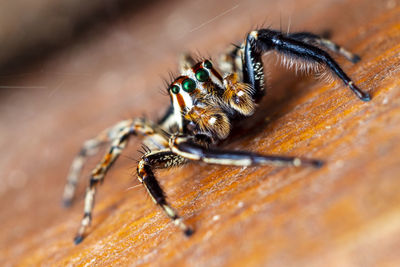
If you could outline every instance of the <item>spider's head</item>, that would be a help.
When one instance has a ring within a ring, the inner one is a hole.
[[[226,138],[230,130],[230,125],[229,120],[223,109],[223,104],[220,97],[223,92],[223,78],[209,60],[204,60],[189,68],[186,68],[181,75],[172,82],[168,90],[170,94],[172,103],[174,110],[174,116],[181,132],[187,131],[196,134],[200,133],[210,135],[216,139],[222,139]]]

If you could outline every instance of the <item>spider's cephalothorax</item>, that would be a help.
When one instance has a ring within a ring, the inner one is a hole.
[[[165,195],[154,175],[153,170],[159,168],[168,168],[185,164],[189,161],[200,161],[212,164],[240,166],[263,165],[307,165],[318,167],[322,165],[322,161],[293,157],[262,155],[250,152],[222,150],[213,147],[220,141],[227,138],[231,130],[231,122],[238,118],[250,116],[254,113],[256,104],[265,93],[265,82],[262,55],[269,51],[276,51],[286,58],[292,66],[299,62],[304,66],[310,64],[324,67],[329,70],[357,95],[362,101],[370,101],[369,93],[361,91],[326,51],[338,53],[354,63],[358,62],[360,58],[334,43],[311,33],[304,32],[287,34],[267,29],[261,29],[249,33],[241,46],[235,47],[221,57],[216,67],[209,59],[196,61],[187,54],[181,59],[180,74],[167,88],[171,99],[171,104],[163,118],[156,123],[143,119],[131,119],[120,122],[101,133],[96,137],[85,142],[77,157],[73,161],[64,192],[64,204],[69,205],[73,199],[77,182],[86,157],[94,154],[102,144],[110,143],[110,148],[101,161],[92,172],[85,196],[84,215],[74,243],[80,243],[83,239],[86,228],[90,225],[97,185],[103,180],[107,171],[125,147],[129,136],[134,135],[144,136],[145,151],[137,167],[138,179],[145,187],[151,197],[186,235],[192,234],[192,230],[188,227],[166,201]]]

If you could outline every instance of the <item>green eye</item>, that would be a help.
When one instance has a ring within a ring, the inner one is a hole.
[[[175,85],[171,87],[171,91],[175,94],[178,94],[180,90],[180,87],[177,85]]]
[[[212,68],[212,63],[208,60],[206,60],[203,64],[205,68],[210,69]]]
[[[203,69],[199,69],[196,73],[195,75],[197,80],[201,82],[204,82],[208,80],[209,76],[208,72],[207,71]]]
[[[183,90],[190,93],[191,92],[196,88],[196,84],[195,81],[189,78],[185,79],[182,83]]]

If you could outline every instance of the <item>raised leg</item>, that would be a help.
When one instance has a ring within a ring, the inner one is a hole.
[[[168,168],[181,165],[188,161],[184,158],[171,152],[168,148],[164,150],[156,151],[148,153],[143,156],[138,165],[137,170],[138,177],[139,181],[143,184],[154,202],[159,206],[174,223],[177,226],[183,231],[186,236],[190,236],[193,232],[193,230],[184,224],[182,220],[174,210],[167,202],[166,199],[165,194],[160,186],[153,173],[153,169]]]
[[[355,63],[359,62],[361,58],[356,54],[354,54],[344,48],[333,42],[329,40],[315,34],[307,32],[300,32],[296,33],[288,34],[288,37],[310,44],[314,45],[318,45],[326,48],[345,57],[345,58],[354,63]]]
[[[234,151],[206,148],[195,143],[187,137],[183,136],[173,136],[170,140],[170,148],[174,153],[190,160],[201,161],[211,164],[225,165],[242,166],[267,165],[276,165],[281,166],[286,165],[299,166],[306,165],[316,167],[320,167],[324,164],[321,160],[306,159],[295,157],[290,157],[267,155],[262,155],[255,153],[240,151]]]
[[[307,61],[313,63],[323,64],[326,66],[337,76],[363,101],[369,101],[371,98],[369,94],[359,89],[354,83],[340,67],[331,57],[328,53],[315,45],[308,43],[295,34],[288,35],[281,32],[267,29],[260,29],[260,30],[249,33],[246,40],[244,50],[244,67],[243,72],[244,82],[250,83],[256,90],[254,96],[256,100],[263,95],[264,85],[263,67],[261,58],[263,53],[274,50],[290,57],[295,60],[298,59]],[[322,46],[323,45],[329,48],[331,44],[320,40]],[[316,42],[315,37],[312,41]]]

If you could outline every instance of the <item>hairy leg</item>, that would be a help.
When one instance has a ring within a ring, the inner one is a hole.
[[[167,203],[165,194],[158,182],[153,172],[154,169],[169,168],[181,165],[188,161],[184,158],[171,152],[168,148],[164,150],[150,152],[143,156],[138,164],[137,171],[139,181],[143,184],[152,199],[165,213],[173,222],[177,226],[183,231],[185,235],[189,236],[193,233],[192,229],[185,225],[182,220],[172,207]]]
[[[251,84],[255,90],[254,97],[256,100],[264,94],[264,78],[262,60],[262,55],[269,51],[274,51],[290,57],[294,60],[301,60],[313,63],[322,64],[327,67],[338,77],[363,101],[369,101],[371,98],[369,94],[359,89],[338,64],[328,53],[310,42],[320,42],[320,45],[335,49],[330,42],[323,41],[315,37],[308,36],[308,42],[304,41],[304,32],[299,35],[293,34],[288,35],[281,32],[267,29],[260,29],[249,33],[246,40],[244,48],[244,67],[243,72],[244,82]]]
[[[326,48],[333,52],[337,53],[345,57],[345,58],[353,63],[358,63],[361,59],[358,55],[354,54],[342,47],[328,39],[322,37],[312,33],[306,32],[299,32],[297,33],[289,34],[288,37],[310,44],[314,45],[318,45]]]

